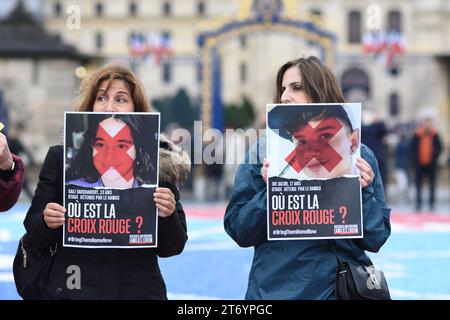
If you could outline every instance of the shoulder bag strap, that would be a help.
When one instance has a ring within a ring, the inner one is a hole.
[[[336,294],[336,299],[341,300],[350,300],[350,297],[349,297],[347,284],[349,275],[349,271],[341,261],[337,252],[334,240],[328,240],[329,244],[332,249],[338,263],[336,274],[336,286],[335,290]]]
[[[328,242],[333,251],[334,255],[335,254],[337,262],[338,262],[338,266],[339,265],[342,263],[340,259],[336,249],[334,240],[330,240],[332,239],[328,240]]]

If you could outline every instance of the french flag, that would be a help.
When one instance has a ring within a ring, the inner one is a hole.
[[[135,34],[130,38],[129,45],[129,49],[130,55],[134,57],[139,58],[144,56],[146,51],[146,42],[144,37],[140,34]]]
[[[371,31],[367,33],[366,33],[363,38],[363,49],[364,53],[368,54],[373,53],[381,53],[386,47],[385,35],[384,32],[375,32]]]

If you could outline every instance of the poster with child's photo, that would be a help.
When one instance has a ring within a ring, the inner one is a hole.
[[[64,206],[67,210],[63,231],[63,246],[86,248],[141,248],[157,246],[157,209],[153,199],[153,194],[158,185],[160,113],[147,113],[65,112],[64,151],[65,156],[64,171]]]
[[[359,238],[363,237],[360,173],[356,165],[357,158],[360,157],[361,133],[361,103],[327,104],[314,104],[267,104],[267,157],[269,164],[267,192],[268,222],[268,240],[274,240]]]

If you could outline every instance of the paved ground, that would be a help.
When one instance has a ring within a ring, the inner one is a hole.
[[[179,256],[160,260],[161,268],[167,284],[170,299],[243,299],[246,290],[248,273],[250,268],[253,250],[240,248],[229,238],[223,229],[222,219],[225,207],[225,203],[205,204],[200,205],[186,202],[185,207],[188,218],[189,240],[184,252]],[[392,235],[378,254],[371,255],[372,260],[385,271],[394,299],[450,299],[450,277],[447,276],[450,263],[450,204],[445,200],[445,204],[438,205],[434,212],[415,213],[411,204],[394,205],[392,217]],[[11,266],[18,240],[23,232],[22,221],[29,204],[21,201],[10,212],[0,215],[0,299],[19,299],[14,286]]]

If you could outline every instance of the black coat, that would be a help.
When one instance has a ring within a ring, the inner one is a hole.
[[[47,203],[52,202],[63,204],[63,146],[53,146],[49,150],[40,173],[38,186],[24,222],[25,227],[34,245],[44,248],[58,242],[58,247],[44,295],[48,299],[167,299],[165,284],[159,268],[157,257],[168,257],[181,253],[187,240],[185,213],[179,200],[179,192],[173,184],[160,181],[160,186],[170,188],[174,194],[177,202],[176,210],[172,216],[165,218],[158,217],[158,247],[141,249],[90,249],[66,247],[62,247],[62,227],[53,230],[47,227],[43,219],[43,212]],[[67,273],[67,268],[72,265],[79,266],[81,273],[81,289],[68,289],[66,282],[71,273]]]

